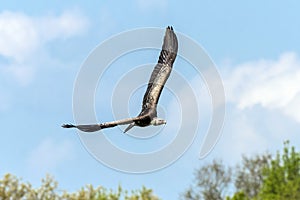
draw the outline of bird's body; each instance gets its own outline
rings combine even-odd
[[[175,60],[177,54],[178,46],[177,38],[174,32],[172,27],[167,27],[161,52],[160,53],[159,59],[152,73],[148,84],[147,89],[143,98],[143,102],[142,109],[140,113],[137,117],[120,120],[98,124],[86,125],[79,125],[65,124],[61,127],[66,128],[77,128],[82,131],[87,132],[92,132],[107,128],[113,127],[119,125],[124,125],[129,124],[129,125],[124,132],[126,132],[130,129],[135,126],[143,127],[151,125],[157,125],[166,124],[166,121],[157,117],[157,110],[156,110],[159,99],[164,86],[171,73],[173,64]]]

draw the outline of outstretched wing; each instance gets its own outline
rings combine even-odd
[[[62,125],[63,128],[76,128],[82,131],[87,132],[93,132],[98,131],[102,129],[118,126],[116,125],[122,125],[131,124],[135,122],[135,121],[140,119],[142,117],[134,117],[136,118],[131,118],[109,122],[98,124],[81,125],[65,124]]]
[[[118,125],[122,125],[131,124],[123,131],[126,132],[134,126],[135,126],[136,122],[141,121],[145,118],[150,118],[146,115],[140,115],[149,108],[155,108],[153,109],[148,109],[156,112],[156,106],[158,102],[160,95],[165,83],[170,75],[172,68],[174,62],[177,54],[178,46],[177,38],[174,32],[172,27],[167,27],[162,48],[157,65],[155,67],[151,75],[146,92],[143,99],[143,106],[141,114],[137,117],[120,120],[98,124],[83,125],[79,125],[67,124],[62,125],[63,128],[76,128],[82,131],[87,132],[94,132],[103,129],[117,126]]]
[[[172,27],[168,26],[165,33],[164,40],[160,54],[158,62],[153,71],[150,78],[147,89],[144,95],[143,102],[143,106],[142,110],[144,110],[148,108],[156,108],[160,95],[167,80],[171,72],[173,64],[175,60],[177,54],[178,48],[178,43],[177,38],[174,32]]]

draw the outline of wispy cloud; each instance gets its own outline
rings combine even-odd
[[[32,150],[32,151],[29,156],[28,161],[28,165],[29,169],[31,172],[35,172],[39,174],[44,174],[57,169],[62,164],[67,162],[71,159],[72,159],[74,155],[73,150],[73,144],[69,141],[68,140],[62,141],[57,141],[51,138],[47,138],[43,140]]]
[[[63,12],[62,14],[57,16],[53,15],[34,17],[29,16],[23,13],[6,11],[0,13],[0,55],[8,59],[9,63],[2,64],[2,72],[7,73],[17,80],[22,85],[28,84],[34,75],[33,67],[36,63],[34,59],[36,55],[46,43],[60,38],[68,38],[82,33],[88,28],[88,20],[81,14],[78,11],[72,10]]]
[[[239,109],[244,109],[249,108],[255,105],[260,105],[265,108],[270,109],[276,109],[297,121],[300,122],[300,106],[295,102],[299,102],[300,96],[300,60],[295,53],[284,53],[276,60],[259,60],[238,65],[228,71],[225,76],[225,86],[228,100],[231,102],[236,103]]]
[[[242,154],[264,153],[267,150],[273,153],[286,140],[291,140],[296,141],[295,127],[297,127],[300,120],[299,112],[300,112],[299,102],[300,90],[299,84],[300,68],[300,60],[295,53],[284,53],[277,59],[271,60],[259,59],[261,60],[247,62],[236,65],[222,66],[221,71],[223,78],[227,100],[227,112],[223,134],[214,152],[214,156],[220,156],[229,163],[234,164],[240,159]]]
[[[261,59],[256,61],[250,61],[236,65],[226,66],[220,65],[220,72],[223,78],[226,98],[226,117],[222,135],[215,148],[212,153],[212,157],[220,157],[229,163],[234,164],[240,159],[242,154],[259,153],[264,153],[268,148],[271,152],[276,147],[280,146],[284,140],[292,140],[296,137],[295,132],[295,128],[300,121],[300,108],[299,104],[300,100],[300,60],[295,53],[283,53],[278,59],[270,60]],[[211,105],[209,91],[206,91],[205,85],[198,76],[189,81],[191,87],[193,88],[198,99],[199,117],[199,122],[198,126],[200,130],[198,134],[204,134],[209,126],[211,115]],[[190,100],[192,97],[187,94],[188,85],[184,84],[176,84],[185,86],[175,92],[178,95],[183,94],[187,99],[181,102],[183,105],[191,105]],[[191,115],[198,110],[193,106],[192,108],[184,107]],[[196,123],[195,119],[186,118],[180,123]],[[187,133],[193,131],[188,124],[184,129]],[[179,110],[174,108],[172,101],[168,110],[174,111]],[[203,136],[196,144],[201,145],[203,141]],[[195,153],[199,153],[200,145],[198,148]],[[171,85],[172,79],[166,84]],[[178,112],[172,115],[177,116]]]
[[[14,13],[6,11],[0,14],[0,54],[7,57],[11,57],[19,62],[25,57],[37,48],[38,44],[38,34],[33,21],[30,17],[20,13]]]
[[[79,12],[75,10],[67,10],[60,15],[58,16],[47,16],[43,17],[40,19],[36,20],[37,25],[37,29],[41,37],[44,41],[47,41],[52,40],[58,38],[66,38],[80,34],[86,31],[87,28],[89,23],[88,22],[87,18]]]

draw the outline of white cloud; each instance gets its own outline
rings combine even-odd
[[[73,145],[70,141],[64,140],[66,141],[56,141],[50,138],[46,138],[35,148],[34,148],[29,156],[28,165],[30,170],[40,174],[44,174],[50,171],[55,170],[62,164],[67,162],[71,159],[72,159],[74,155],[73,151],[74,149]]]
[[[300,120],[300,76],[300,60],[295,53],[284,53],[276,60],[262,60],[247,62],[234,66],[222,67],[221,73],[223,78],[227,103],[226,106],[226,116],[222,135],[215,148],[207,158],[222,158],[227,163],[234,164],[240,159],[242,154],[264,153],[268,150],[272,153],[279,149],[284,140],[289,140],[294,141],[297,136],[295,133],[295,128]],[[205,88],[204,83],[200,82],[198,77],[189,81],[198,98],[198,105],[200,112],[200,118],[198,126],[200,135],[206,132],[210,122],[211,114],[211,106],[210,97]],[[198,154],[203,141],[203,135],[196,140],[193,145],[198,144],[194,153]],[[185,94],[184,96],[190,98],[186,93],[186,86],[176,91],[176,95]],[[187,106],[188,113],[194,113],[196,109],[191,109]],[[189,99],[180,103],[186,104],[190,104]],[[193,131],[187,126],[185,132]],[[176,84],[177,87],[184,84]],[[172,82],[168,82],[168,86]],[[192,123],[196,123],[193,119]]]
[[[237,104],[238,108],[242,110],[256,105],[260,105],[265,108],[270,109],[277,109],[300,123],[300,107],[298,102],[300,93],[300,60],[295,53],[285,53],[280,56],[278,60],[262,60],[244,63],[228,70],[225,76],[225,85],[227,97],[228,100]]]
[[[295,119],[299,122],[300,122],[300,93],[298,93],[289,103],[289,104],[285,106],[283,111],[284,111],[285,114]]]
[[[7,57],[12,57],[18,61],[22,60],[22,58],[36,49],[38,45],[38,34],[33,21],[31,18],[23,14],[19,13],[5,12],[0,13],[0,54]]]
[[[36,20],[37,28],[37,29],[40,34],[41,38],[45,40],[46,41],[58,38],[65,38],[80,34],[84,32],[87,29],[88,23],[87,19],[77,11],[66,11],[59,16],[47,16]]]
[[[10,63],[5,65],[2,69],[4,73],[8,73],[11,75],[23,85],[30,82],[34,74],[33,65],[36,65],[35,57],[41,51],[44,44],[53,40],[61,38],[63,39],[80,34],[86,30],[88,25],[88,22],[86,18],[78,12],[73,10],[64,12],[58,16],[46,16],[32,17],[22,13],[6,11],[0,13],[0,56],[6,57]],[[8,68],[3,70],[4,67]]]
[[[299,107],[300,97],[299,77],[300,71],[300,60],[295,53],[284,53],[276,60],[262,60],[247,62],[234,66],[222,66],[222,72],[225,89],[227,103],[225,124],[222,135],[210,157],[220,157],[228,163],[233,164],[239,162],[242,154],[250,155],[257,153],[264,153],[267,151],[273,153],[279,150],[285,140],[289,140],[293,141],[293,146],[297,141],[296,127],[300,121],[300,105]]]

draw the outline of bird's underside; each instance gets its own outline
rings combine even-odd
[[[172,27],[168,26],[165,33],[164,40],[158,61],[152,73],[145,93],[143,98],[143,102],[142,109],[140,113],[137,117],[119,120],[97,124],[80,125],[66,124],[62,125],[63,128],[76,128],[82,131],[87,132],[94,132],[103,129],[117,126],[118,125],[125,125],[129,124],[127,128],[123,131],[126,132],[130,129],[135,126],[146,127],[144,126],[166,124],[166,121],[157,117],[157,113],[156,109],[159,98],[165,84],[171,72],[173,64],[175,60],[177,54],[178,46],[177,38],[174,32]]]

